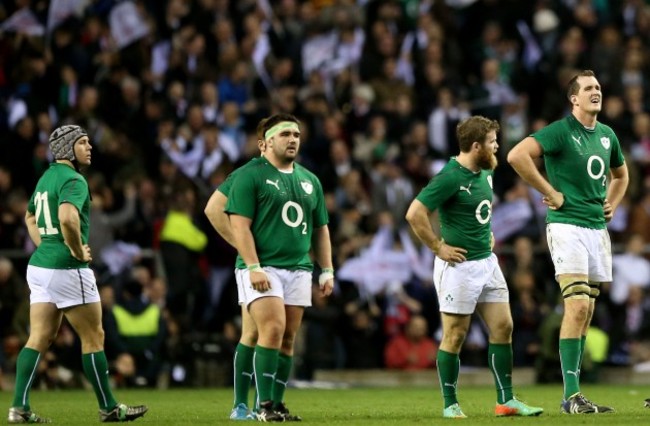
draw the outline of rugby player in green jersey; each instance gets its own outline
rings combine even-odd
[[[234,376],[233,380],[234,400],[230,416],[231,420],[256,420],[249,407],[248,400],[251,382],[254,374],[253,360],[254,348],[256,344],[258,335],[257,328],[244,303],[244,297],[240,283],[238,281],[238,302],[241,307],[241,314],[242,322],[240,339],[235,351],[233,364]],[[214,228],[222,238],[232,246],[236,248],[228,215],[224,211],[233,181],[241,170],[254,164],[261,159],[258,157],[253,159],[246,164],[230,173],[226,179],[213,193],[207,203],[204,212]],[[265,149],[264,136],[264,125],[267,119],[262,119],[257,126],[258,147],[263,155]]]
[[[601,87],[593,71],[585,70],[573,77],[569,83],[567,96],[572,106],[571,114],[549,125],[521,141],[508,153],[508,161],[520,176],[543,195],[543,202],[548,206],[547,221],[547,240],[564,303],[564,313],[560,331],[559,348],[564,387],[564,394],[561,408],[563,412],[573,414],[613,412],[612,408],[592,403],[580,391],[579,379],[586,338],[601,284],[612,281],[612,255],[610,238],[606,227],[624,196],[629,181],[628,172],[617,136],[611,128],[597,121],[597,117],[602,107],[602,94]],[[543,156],[548,180],[537,170],[534,160]]]
[[[148,410],[146,406],[127,406],[116,401],[109,386],[108,366],[104,350],[104,332],[102,327],[100,298],[93,273],[88,264],[92,259],[88,244],[90,197],[87,181],[79,172],[79,168],[88,167],[91,162],[91,145],[86,131],[77,125],[64,125],[54,130],[49,139],[49,145],[55,160],[39,180],[29,202],[25,219],[29,234],[37,248],[30,258],[27,270],[27,280],[30,290],[30,335],[17,360],[14,399],[8,414],[8,423],[50,423],[49,419],[37,415],[31,411],[29,393],[41,358],[57,334],[64,315],[81,340],[83,369],[86,377],[94,389],[99,405],[99,418],[101,422],[117,422],[133,420],[144,415]]]
[[[407,211],[406,218],[418,238],[436,254],[434,269],[434,282],[439,302],[443,333],[437,356],[437,369],[444,402],[443,418],[466,418],[457,400],[457,386],[460,364],[459,353],[470,326],[471,315],[476,311],[484,321],[489,331],[488,363],[494,377],[497,393],[496,416],[535,416],[542,413],[543,409],[529,406],[513,397],[512,384],[512,338],[513,322],[510,310],[508,288],[496,256],[492,251],[491,221],[493,190],[493,171],[496,166],[497,136],[500,127],[497,122],[480,116],[473,116],[458,124],[456,134],[460,149],[459,155],[452,158],[418,195]],[[430,223],[430,216],[436,209],[439,213],[440,237],[435,234]]]
[[[281,413],[287,409],[282,401],[292,365],[294,339],[302,320],[304,308],[311,305],[312,263],[309,251],[313,249],[315,260],[322,269],[319,280],[322,296],[330,295],[333,288],[333,271],[327,212],[322,187],[316,176],[295,162],[300,146],[300,131],[298,119],[288,114],[277,114],[270,117],[264,125],[265,154],[255,164],[240,171],[233,182],[226,207],[238,253],[236,271],[246,307],[258,327],[258,337],[254,352],[255,377],[258,403],[257,418],[261,421],[284,421],[286,417]]]

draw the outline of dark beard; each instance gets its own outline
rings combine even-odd
[[[497,156],[487,150],[481,150],[479,157],[477,160],[477,165],[483,170],[493,170],[498,166],[498,161]]]

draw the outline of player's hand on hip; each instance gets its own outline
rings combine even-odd
[[[467,250],[459,247],[451,246],[443,242],[440,246],[439,250],[436,254],[439,258],[450,263],[460,263],[465,261],[466,259],[464,255],[467,253]]]
[[[604,215],[606,222],[610,222],[612,220],[614,212],[613,206],[611,204],[608,200],[609,199],[605,199],[604,202],[603,207]]]
[[[544,204],[548,206],[552,210],[557,210],[561,208],[564,203],[564,196],[562,192],[554,191],[549,194],[544,196],[542,200]]]
[[[252,288],[257,291],[262,293],[267,291],[272,287],[265,272],[261,271],[250,271],[250,279]]]
[[[90,248],[87,244],[83,244],[85,245],[82,245],[82,251],[81,255],[79,255],[75,254],[70,248],[71,255],[76,259],[83,262],[91,262],[92,260],[91,250]]]

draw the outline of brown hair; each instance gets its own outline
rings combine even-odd
[[[278,123],[287,121],[296,123],[296,124],[300,125],[299,121],[294,115],[285,113],[278,113],[280,114],[275,114],[267,118],[264,123],[262,127],[263,132],[262,133],[262,140],[266,132]]]
[[[580,84],[578,82],[578,77],[595,77],[595,73],[591,70],[583,70],[577,74],[569,81],[567,93],[567,98],[570,102],[571,96],[575,95],[579,92],[580,88]]]
[[[469,152],[474,142],[477,142],[483,144],[488,133],[492,131],[498,132],[500,129],[500,125],[496,120],[492,120],[482,116],[472,116],[459,123],[456,128],[456,135],[461,153],[462,152]]]
[[[256,136],[258,141],[260,140],[264,140],[264,136],[265,132],[264,128],[269,118],[265,117],[266,118],[261,119],[258,124],[256,128]]]

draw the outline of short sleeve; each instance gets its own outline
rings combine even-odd
[[[233,214],[243,216],[252,219],[254,219],[256,212],[257,196],[257,192],[253,173],[241,173],[234,178],[229,192],[228,201],[226,205],[225,212],[228,214]]]
[[[451,197],[453,196],[458,189],[450,173],[443,171],[432,178],[425,188],[424,187],[416,199],[426,206],[432,212],[439,208],[443,204]]]
[[[560,135],[562,134],[563,125],[563,121],[557,121],[539,130],[531,135],[542,147],[545,154],[552,155],[560,152],[562,148],[562,144]]]
[[[612,149],[610,161],[610,168],[617,168],[623,165],[625,162],[623,153],[621,149],[620,143],[616,135],[612,132],[611,136],[612,142]]]
[[[76,177],[66,181],[62,186],[59,197],[59,205],[65,203],[69,203],[75,206],[79,212],[83,212],[83,208],[88,196],[88,189],[87,182],[82,177]]]
[[[217,189],[220,192],[227,197],[229,197],[229,194],[233,183],[237,174],[237,170],[234,171],[228,175],[224,182],[221,183]]]
[[[315,228],[321,227],[327,225],[329,221],[329,218],[324,197],[322,186],[318,179],[314,179],[314,184],[316,188],[318,198],[316,208],[314,209],[313,222]]]

